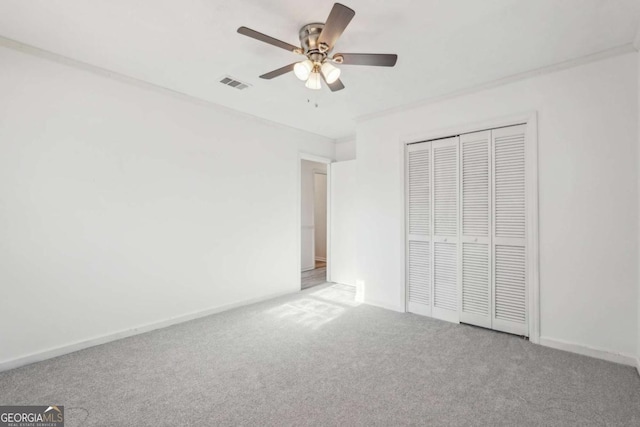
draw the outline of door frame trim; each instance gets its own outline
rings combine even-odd
[[[315,202],[316,192],[315,179],[315,175],[324,175],[326,182],[325,184],[327,188],[325,190],[327,193],[327,199],[328,197],[328,185],[329,183],[328,178],[328,174],[329,164],[327,164],[326,171],[324,171],[315,168],[311,171],[314,179],[313,198],[314,196],[314,211],[312,212],[314,233],[313,234],[313,251],[312,249],[314,264],[314,270],[315,268],[315,264],[318,260],[316,249],[316,227]],[[325,231],[325,243],[328,247],[328,236],[329,232],[328,227],[328,211],[326,216]],[[323,260],[326,264],[328,256],[327,248],[325,248],[325,256]],[[328,201],[329,200],[325,201],[325,207],[329,210]]]
[[[297,214],[296,218],[297,228],[296,226],[297,246],[297,270],[296,274],[300,278],[302,265],[301,258],[302,243],[301,245],[302,231],[302,220],[301,193],[302,187],[301,178],[301,161],[306,160],[314,162],[326,164],[327,186],[327,229],[326,242],[327,246],[326,253],[326,277],[327,282],[331,282],[331,171],[330,164],[334,162],[332,159],[302,152],[299,151],[297,161],[297,203],[296,210]],[[314,255],[314,263],[315,261],[315,253]],[[301,283],[298,283],[300,288]]]
[[[534,343],[540,343],[540,290],[539,257],[539,223],[538,162],[538,134],[537,111],[529,111],[523,113],[488,119],[469,124],[459,124],[438,129],[403,135],[399,139],[398,144],[400,163],[400,208],[405,218],[401,222],[401,236],[403,245],[406,249],[406,157],[405,150],[408,145],[415,143],[497,128],[522,124],[526,124],[525,143],[526,156],[527,202],[527,227],[528,247],[527,253],[528,309],[528,318],[529,340]],[[404,310],[408,312],[408,294],[406,288],[406,267],[407,255],[405,250],[401,256],[401,300],[405,301]]]

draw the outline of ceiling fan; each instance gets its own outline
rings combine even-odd
[[[398,55],[392,54],[340,53],[330,55],[336,42],[355,15],[355,11],[339,3],[335,3],[325,23],[313,23],[305,25],[300,29],[299,36],[301,47],[295,46],[243,26],[236,31],[241,34],[306,57],[303,61],[290,64],[260,76],[264,79],[271,79],[292,71],[301,80],[306,81],[305,86],[310,89],[319,90],[322,86],[321,82],[323,79],[331,91],[338,91],[345,88],[339,78],[341,70],[333,64],[377,66],[394,67]]]

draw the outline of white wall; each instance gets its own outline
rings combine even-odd
[[[307,270],[315,268],[314,252],[315,248],[314,201],[314,172],[326,172],[326,164],[305,160],[301,160],[300,172],[301,210],[301,270]]]
[[[320,173],[314,173],[314,228],[315,260],[326,261],[327,255],[327,177],[326,172],[324,174]]]
[[[331,164],[331,266],[331,282],[356,286],[357,244],[356,234],[358,219],[358,209],[356,161],[335,162]]]
[[[631,53],[493,88],[361,122],[357,132],[357,163],[360,204],[360,217],[358,233],[358,279],[364,282],[366,301],[399,310],[404,310],[402,267],[404,252],[401,161],[400,139],[455,126],[464,126],[485,120],[534,111],[538,112],[539,158],[539,196],[541,332],[542,337],[627,355],[636,354],[638,258],[638,183],[637,179],[638,111],[638,66],[636,54]]]
[[[330,158],[335,154],[332,141],[221,109],[190,102],[160,92],[119,82],[96,74],[0,47],[0,284],[0,365],[35,353],[199,311],[299,289],[298,252],[298,172],[300,151]]]
[[[335,147],[336,161],[341,161],[356,160],[356,138],[350,139],[336,142]]]

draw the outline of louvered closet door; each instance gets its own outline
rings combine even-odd
[[[526,278],[526,203],[525,168],[525,125],[497,129],[492,131],[493,165],[493,215],[494,219],[493,226],[493,329],[516,334],[528,336],[528,323],[527,306],[528,298]]]
[[[408,145],[406,155],[406,183],[407,239],[406,257],[407,303],[408,311],[419,314],[431,316],[432,295],[431,282],[432,263],[431,256],[431,190],[431,142]]]
[[[490,222],[491,210],[491,186],[490,165],[491,131],[483,131],[460,136],[461,190],[461,217],[460,224],[461,228],[460,271],[461,278],[460,309],[460,321],[488,328],[492,326],[491,268],[490,257],[491,252],[490,241],[491,226]]]
[[[432,248],[433,254],[433,288],[432,317],[454,322],[459,322],[458,304],[459,287],[458,261],[458,199],[459,195],[458,186],[458,150],[459,138],[455,137],[432,142],[433,218]]]

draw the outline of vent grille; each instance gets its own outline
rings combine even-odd
[[[234,88],[239,90],[243,90],[251,86],[247,83],[242,82],[229,76],[225,76],[219,82],[223,84]]]

